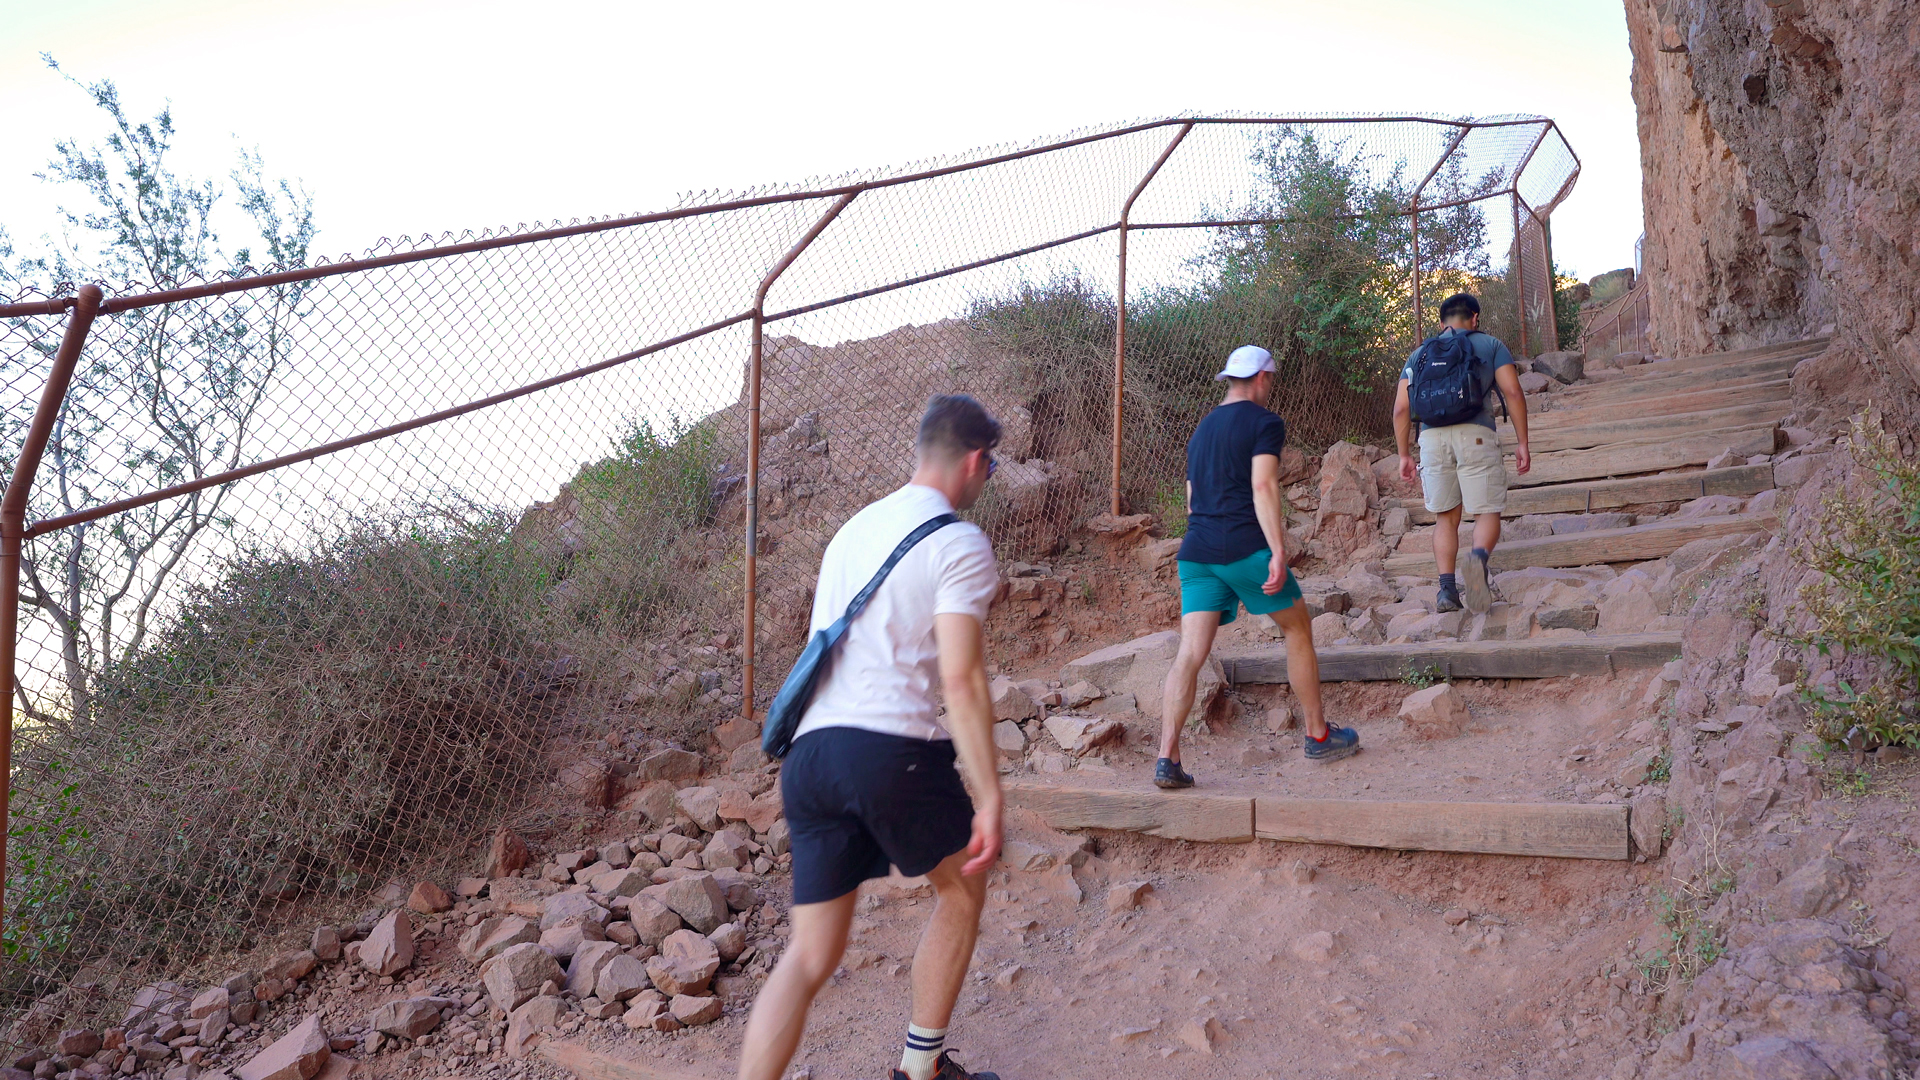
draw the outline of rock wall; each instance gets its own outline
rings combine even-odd
[[[1915,244],[1920,238],[1920,96],[1905,93],[1920,65],[1920,0],[1626,0],[1642,155],[1646,271],[1656,277],[1652,321],[1659,348],[1671,354],[1739,348],[1833,331],[1837,347],[1796,386],[1833,403],[1920,399],[1920,336],[1916,336]]]

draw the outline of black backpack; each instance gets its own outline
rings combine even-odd
[[[1422,344],[1412,366],[1409,394],[1410,409],[1420,422],[1432,428],[1474,422],[1483,410],[1489,388],[1481,385],[1474,371],[1476,364],[1471,339],[1475,331],[1456,331],[1435,336]]]

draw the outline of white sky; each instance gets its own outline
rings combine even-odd
[[[298,177],[318,198],[318,254],[357,254],[380,237],[657,209],[689,191],[785,181],[1056,133],[1097,122],[1205,110],[1538,113],[1556,118],[1585,165],[1578,188],[1553,218],[1557,261],[1585,277],[1630,262],[1640,223],[1638,160],[1623,9],[1609,0],[1549,4],[1533,0],[1354,0],[1338,5],[1220,0],[975,0],[970,4],[737,1],[725,4],[583,1],[553,6],[464,0],[0,0],[0,100],[8,134],[0,144],[0,221],[22,247],[51,229],[57,190],[35,179],[59,136],[96,137],[103,128],[82,95],[39,62],[48,51],[80,79],[114,78],[132,115],[147,116],[170,99],[178,128],[176,167],[223,177],[237,143],[259,147],[271,174]]]

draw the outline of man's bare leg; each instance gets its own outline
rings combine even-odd
[[[792,930],[790,942],[753,1006],[743,1040],[738,1080],[779,1080],[798,1047],[812,1001],[839,964],[846,947],[858,890],[827,902],[794,906],[790,914]]]
[[[1491,553],[1499,541],[1502,530],[1502,515],[1498,512],[1478,514],[1475,519],[1473,534],[1473,547]]]
[[[1290,688],[1300,699],[1306,716],[1307,734],[1314,739],[1326,738],[1328,729],[1323,712],[1320,681],[1309,613],[1304,600],[1298,600],[1288,608],[1274,614],[1273,618],[1284,632],[1288,659],[1287,680]]]
[[[1437,513],[1435,530],[1433,534],[1433,547],[1437,570],[1441,574],[1451,574],[1455,572],[1459,543],[1459,529],[1462,519],[1462,508],[1457,506],[1450,510]]]
[[[963,876],[960,869],[970,856],[964,850],[949,857],[926,875],[936,894],[936,906],[915,953],[912,970],[913,997],[911,1023],[921,1028],[944,1029],[948,1026],[973,955],[989,872]]]
[[[1209,654],[1220,623],[1220,612],[1190,612],[1182,617],[1180,648],[1163,684],[1163,727],[1159,756],[1176,763],[1180,762],[1180,735],[1195,695],[1198,673]]]

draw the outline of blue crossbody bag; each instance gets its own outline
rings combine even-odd
[[[929,535],[961,519],[947,512],[920,524],[902,540],[887,558],[874,576],[852,599],[843,615],[828,628],[816,633],[795,663],[768,710],[762,734],[762,751],[772,758],[783,758],[790,748],[794,735],[813,697],[818,680],[826,660],[891,571],[912,548]]]

